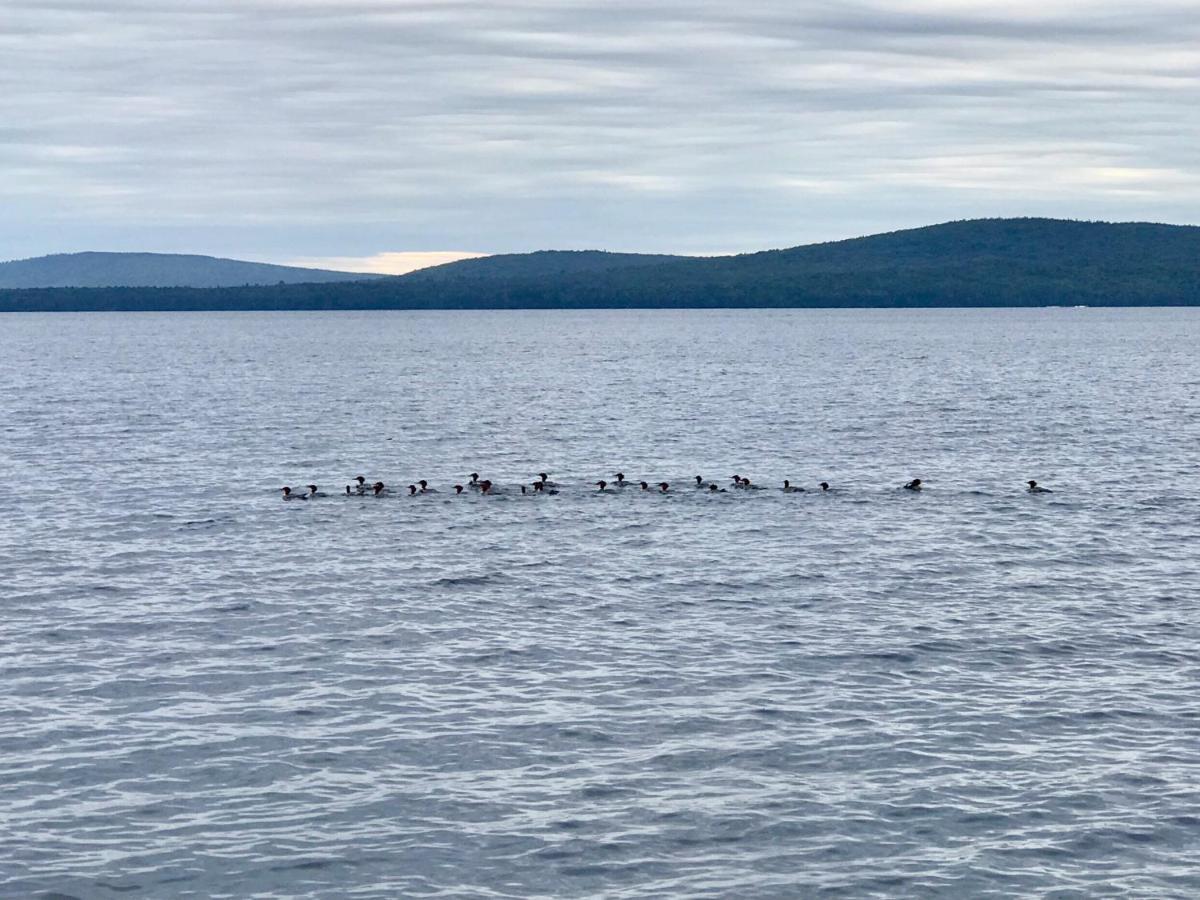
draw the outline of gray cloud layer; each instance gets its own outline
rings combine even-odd
[[[79,248],[191,250],[268,258],[426,249],[513,250],[545,246],[709,252],[775,246],[966,216],[1024,214],[1195,221],[1200,191],[1200,22],[1192,2],[987,2],[936,0],[846,3],[776,0],[610,0],[604,3],[539,0],[498,4],[420,0],[0,0],[0,258]]]

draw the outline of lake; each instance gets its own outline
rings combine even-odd
[[[1200,309],[1029,309],[0,315],[0,510],[0,896],[392,897],[1197,896],[1200,852]],[[594,487],[616,474],[672,485],[666,495]],[[452,495],[472,471],[498,483],[500,496]],[[729,485],[738,473],[765,489],[698,492],[693,475]],[[397,491],[382,498],[343,495],[357,474]],[[284,503],[278,488],[311,483],[330,496]],[[520,496],[539,471],[561,485],[555,496]],[[440,493],[405,496],[421,477]],[[1025,493],[1030,478],[1054,493]]]

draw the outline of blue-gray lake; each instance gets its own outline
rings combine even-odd
[[[1200,892],[1200,310],[1025,310],[6,315],[0,318],[0,677],[0,897],[388,897],[1197,896]],[[667,495],[593,487],[616,474],[672,485]],[[710,494],[690,487],[695,474],[728,486],[736,473],[765,488]],[[397,491],[380,499],[343,494],[357,474]],[[475,471],[507,493],[451,495]],[[311,483],[330,496],[283,503],[278,488]],[[540,471],[562,486],[555,496],[519,495]],[[405,496],[420,477],[441,493]],[[1030,478],[1054,493],[1025,493]]]

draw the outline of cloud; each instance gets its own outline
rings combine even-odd
[[[0,241],[0,257],[90,247],[195,251],[264,258],[370,256],[401,247],[471,247],[497,252],[551,246],[698,252],[773,246],[967,216],[1016,213],[1194,221],[1200,194],[1195,146],[1200,138],[1200,25],[1192,1],[1016,0],[1003,6],[977,0],[741,0],[515,0],[503,4],[429,0],[0,0]]]
[[[286,265],[348,272],[399,275],[425,268],[441,265],[465,259],[482,257],[487,254],[450,251],[437,251],[429,252],[414,251],[410,252],[385,252],[366,257],[310,257],[281,261]]]

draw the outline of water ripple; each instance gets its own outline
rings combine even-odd
[[[0,530],[0,670],[7,690],[0,716],[0,894],[7,896],[397,897],[1194,896],[1200,893],[1200,607],[1194,547],[1200,546],[1195,311],[983,311],[9,316],[0,332],[3,475],[11,490]],[[398,487],[424,476],[443,491],[478,470],[511,485],[549,467],[565,489],[555,497],[344,497],[341,485],[360,472]],[[737,471],[761,484],[834,482],[835,492],[698,495],[688,483]],[[678,486],[675,496],[593,496],[585,485],[617,470]],[[331,497],[283,504],[276,487],[316,480]],[[1057,489],[1043,498],[1020,493],[1029,476]],[[914,498],[896,486],[920,475],[930,490]]]

